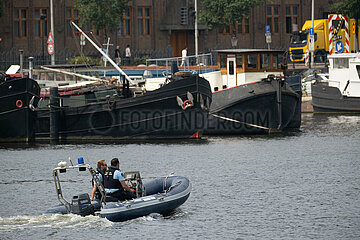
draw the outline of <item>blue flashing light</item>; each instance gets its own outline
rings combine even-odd
[[[78,160],[78,164],[84,164],[84,160],[83,157],[79,157]]]

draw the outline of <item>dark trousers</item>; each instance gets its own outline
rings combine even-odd
[[[120,191],[117,191],[111,194],[106,194],[109,195],[112,197],[116,198],[120,201],[130,200],[136,198],[136,195],[134,193],[126,191],[118,190]]]

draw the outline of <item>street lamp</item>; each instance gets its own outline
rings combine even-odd
[[[41,31],[42,37],[42,65],[44,65],[44,39],[45,33],[44,35],[44,30],[42,27],[42,33]],[[41,26],[43,26],[43,22],[46,18],[47,17],[46,14],[42,13],[40,17],[41,21],[40,22]]]

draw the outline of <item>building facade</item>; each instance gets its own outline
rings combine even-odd
[[[182,48],[187,45],[189,55],[193,55],[195,51],[194,40],[194,8],[195,0],[131,0],[127,10],[123,14],[124,21],[119,24],[119,28],[110,34],[110,55],[112,56],[116,45],[119,45],[123,55],[126,46],[130,45],[134,56],[167,57],[180,56]],[[306,20],[311,19],[311,0],[272,0],[251,10],[250,15],[238,23],[236,38],[233,38],[230,27],[209,30],[203,22],[198,24],[199,33],[198,48],[200,53],[207,53],[213,49],[238,48],[267,48],[265,35],[266,25],[270,26],[271,38],[270,48],[287,49],[292,30],[301,29],[302,25]],[[32,56],[45,58],[45,64],[50,59],[47,50],[47,41],[50,30],[50,0],[3,0],[4,12],[0,20],[0,62],[2,57],[8,60],[14,55],[16,61],[19,49],[24,51],[25,56]],[[79,22],[82,14],[75,8],[74,0],[53,0],[54,8],[54,34],[56,63],[64,63],[69,56],[78,55],[82,51],[88,55],[98,55],[92,46],[88,43],[81,45],[79,34],[70,26],[70,21]],[[330,7],[330,0],[317,0],[315,4],[315,19],[326,18]],[[100,45],[106,43],[101,31],[97,31],[91,26],[83,26],[84,30],[91,34],[96,43]],[[201,0],[197,0],[200,12],[201,10]]]

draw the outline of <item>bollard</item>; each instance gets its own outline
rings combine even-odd
[[[32,57],[30,57],[28,58],[29,62],[29,73],[28,77],[31,78],[32,78],[33,74],[32,76],[33,66],[33,59],[35,58]]]
[[[59,115],[60,107],[59,102],[58,87],[50,87],[50,141],[55,144],[58,143],[59,139]]]
[[[19,56],[20,60],[19,58],[20,64],[20,74],[23,74],[23,56],[24,50],[20,49],[19,52]]]

